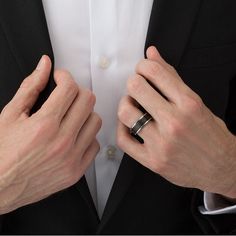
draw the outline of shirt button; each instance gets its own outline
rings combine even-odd
[[[109,67],[110,63],[109,59],[106,57],[101,57],[99,61],[99,67],[103,69],[107,69]]]
[[[117,151],[116,147],[112,146],[108,146],[107,149],[107,153],[106,151],[108,159],[114,159],[116,155],[116,151]]]

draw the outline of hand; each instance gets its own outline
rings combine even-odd
[[[120,148],[146,167],[162,176],[173,183],[181,186],[197,188],[206,191],[214,193],[218,193],[232,198],[236,198],[236,138],[229,131],[223,121],[214,115],[203,103],[200,97],[185,84],[174,69],[174,68],[167,64],[154,47],[150,47],[147,51],[147,59],[142,60],[137,66],[136,70],[136,74],[129,79],[127,84],[128,96],[122,99],[118,112],[119,122],[117,134],[117,141]],[[141,144],[129,134],[129,128],[144,114],[137,108],[139,103],[153,118],[153,121],[149,122],[142,130],[139,134],[145,142]]]
[[[12,101],[4,108],[0,116],[0,214],[4,214],[20,207],[40,200],[56,192],[71,186],[79,180],[91,162],[95,157],[99,149],[99,145],[96,139],[96,135],[101,126],[101,121],[97,114],[93,113],[93,109],[95,102],[95,97],[91,91],[80,88],[76,84],[69,73],[64,71],[56,71],[54,76],[57,86],[48,99],[37,113],[29,116],[30,110],[36,101],[39,94],[47,84],[51,68],[51,64],[50,60],[47,56],[43,56],[36,70],[27,78],[23,82]]]

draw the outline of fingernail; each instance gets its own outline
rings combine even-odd
[[[159,60],[160,56],[161,57],[159,52],[155,46],[150,46],[147,50],[147,55],[148,59],[154,60],[156,60],[154,61]]]
[[[154,46],[151,47],[153,54],[158,55],[159,55],[159,53],[156,47]]]
[[[44,56],[42,56],[36,68],[36,70],[40,71],[43,67],[45,63],[45,60]]]

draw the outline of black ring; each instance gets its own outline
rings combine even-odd
[[[149,122],[152,120],[152,116],[148,113],[146,113],[140,117],[137,122],[135,122],[133,126],[130,129],[130,133],[134,135],[137,135],[148,123]]]

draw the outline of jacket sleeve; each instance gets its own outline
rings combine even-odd
[[[199,206],[203,206],[203,194],[201,191],[195,190],[192,206],[192,211],[195,218],[205,233],[210,234],[236,234],[236,214],[232,214],[208,215],[202,215],[199,210]],[[226,112],[225,120],[228,128],[232,133],[236,135],[236,77],[230,81],[230,90],[227,109]],[[235,160],[236,162],[236,158],[235,156]]]

